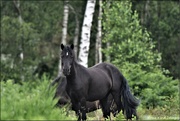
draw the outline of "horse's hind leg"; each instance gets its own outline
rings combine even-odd
[[[115,102],[117,106],[118,114],[121,110],[121,108],[123,112],[123,106],[121,101],[121,97],[119,93],[115,92],[112,92],[113,97]]]
[[[104,118],[108,118],[108,115],[110,118],[110,106],[108,102],[108,98],[106,97],[102,99],[101,98],[100,103],[102,108],[103,116]]]

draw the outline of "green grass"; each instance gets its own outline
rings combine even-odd
[[[139,118],[140,121],[151,120],[158,121],[156,120],[162,121],[166,120],[171,121],[175,121],[180,119],[179,112],[179,111],[178,107],[171,107],[171,110],[168,110],[168,107],[164,108],[163,107],[159,107],[152,109],[153,108],[149,109],[146,109],[142,108],[142,105],[140,105],[137,110]],[[87,114],[89,120],[100,120],[104,119],[101,117],[103,116],[100,108],[99,110]],[[121,111],[116,117],[113,117],[113,115],[111,115],[111,119],[113,120],[117,120],[117,121],[121,120],[125,120],[125,118]],[[136,120],[134,117],[133,120]],[[106,120],[109,121],[109,120],[110,119]]]
[[[48,79],[44,78],[43,80],[31,81],[23,82],[22,85],[18,84],[13,84],[15,83],[11,80],[7,80],[6,82],[2,81],[1,82],[1,120],[77,120],[77,116],[76,118],[74,111],[69,111],[69,109],[65,108],[66,107],[60,109],[58,108],[54,108],[55,103],[56,105],[57,100],[53,100],[54,92],[55,94],[55,89],[53,88],[52,87],[49,91],[48,89],[50,82]],[[141,120],[178,120],[179,118],[179,109],[177,104],[178,100],[176,100],[172,99],[169,103],[171,103],[169,108],[166,106],[162,107],[158,107],[154,109],[145,109],[141,104],[138,108],[138,112],[139,118]],[[101,109],[98,110],[94,112],[90,113],[87,114],[88,121],[89,120],[102,120],[102,114]],[[111,120],[125,120],[121,112],[116,118],[112,116]]]
[[[144,106],[140,105],[137,110],[139,118],[139,120],[178,120],[179,118],[179,108],[177,107],[175,107],[177,103],[176,103],[173,102],[177,100],[174,100],[170,103],[172,103],[171,107],[166,107],[167,106],[161,107],[159,107],[147,109],[146,109],[142,107]],[[174,103],[174,105],[172,104]],[[170,110],[168,109],[170,108]]]

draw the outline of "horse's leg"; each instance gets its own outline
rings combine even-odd
[[[77,117],[78,115],[78,121],[81,121],[81,114],[80,107],[80,103],[79,103],[75,101],[71,100],[72,104],[72,109],[75,111],[76,115]]]
[[[103,116],[104,118],[108,118],[108,115],[110,118],[110,106],[108,102],[108,96],[106,96],[106,97],[100,100],[100,103],[102,108]]]
[[[121,100],[121,95],[117,92],[113,91],[112,94],[115,102],[117,106],[118,114],[121,110],[122,108],[123,110],[123,106]]]
[[[82,98],[80,102],[80,109],[82,113],[82,120],[86,120],[87,116],[86,118],[86,99],[84,98]]]
[[[139,118],[136,112],[135,111],[134,117],[135,115],[137,121]]]

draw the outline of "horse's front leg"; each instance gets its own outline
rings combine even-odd
[[[72,108],[75,112],[77,117],[78,117],[78,121],[81,121],[82,117],[81,116],[80,106],[80,102],[75,102],[71,100],[72,102]]]
[[[87,119],[86,114],[86,99],[84,98],[82,98],[80,102],[81,103],[80,107],[82,114],[82,120],[86,120]]]
[[[81,116],[81,111],[79,109],[76,113],[76,114],[78,117],[78,121],[81,121],[82,117]]]

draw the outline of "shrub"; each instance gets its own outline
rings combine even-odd
[[[56,108],[53,106],[56,104],[57,100],[53,100],[54,93],[54,89],[52,89],[48,90],[49,83],[47,79],[43,80],[39,80],[35,82],[23,82],[22,85],[16,84],[11,80],[7,80],[6,82],[2,81],[1,82],[2,87],[1,90],[1,119],[4,120],[21,120],[19,119],[26,120],[34,120],[32,119],[41,120],[62,120],[67,119],[69,120],[74,118],[67,116],[66,115],[66,111],[63,107],[62,109]],[[33,85],[37,84],[36,85],[36,86]]]

